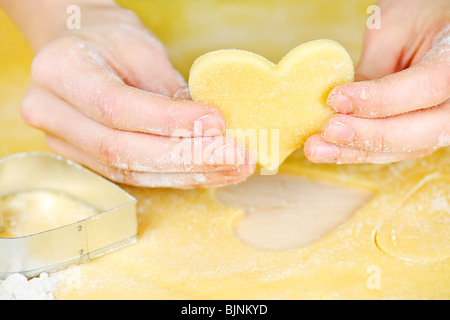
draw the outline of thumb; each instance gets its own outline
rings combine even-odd
[[[108,34],[110,43],[102,43],[110,52],[108,60],[125,84],[140,89],[150,92],[159,94],[166,97],[182,99],[190,99],[188,87],[185,80],[173,67],[168,51],[160,41],[152,34],[147,30],[134,27],[128,26],[120,26]]]
[[[395,72],[397,67],[397,62],[401,54],[401,45],[395,43],[395,38],[392,36],[388,36],[380,29],[374,29],[372,30],[367,30],[364,38],[363,51],[359,62],[355,70],[355,81],[360,81],[378,79]]]

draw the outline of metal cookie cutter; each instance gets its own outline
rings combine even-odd
[[[16,238],[0,238],[0,278],[4,278],[13,273],[20,273],[28,277],[32,277],[44,272],[51,272],[65,267],[69,265],[86,262],[94,258],[137,241],[136,199],[109,181],[73,162],[52,154],[36,152],[11,155],[0,160],[0,197],[31,190],[44,190],[65,194],[96,209],[99,213],[74,223],[39,233]],[[2,226],[0,202],[0,232]]]

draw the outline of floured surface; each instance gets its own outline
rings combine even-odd
[[[446,181],[437,175],[432,177],[431,181],[423,180],[424,183],[417,186],[417,190],[412,190],[411,194],[407,196],[400,208],[396,211],[391,220],[388,221],[377,230],[376,239],[377,244],[380,249],[395,258],[410,262],[423,264],[436,262],[450,258],[450,181]]]
[[[55,291],[58,280],[56,276],[50,276],[43,272],[40,276],[29,280],[21,274],[13,274],[4,280],[0,280],[0,300],[54,300],[53,292]]]
[[[255,175],[243,183],[218,189],[215,193],[215,198],[227,206],[241,208],[245,213],[245,217],[237,222],[235,226],[235,234],[244,242],[254,247],[266,249],[293,249],[308,244],[319,239],[338,227],[353,216],[374,194],[363,189],[351,188],[319,180],[315,180],[283,174],[276,175]]]
[[[0,205],[3,222],[3,229],[0,233],[0,238],[14,238],[26,236],[38,233],[73,223],[89,217],[98,213],[96,210],[63,194],[39,190],[16,193],[0,198]],[[0,300],[53,300],[56,288],[61,279],[57,275],[44,273],[37,277],[29,279],[18,273],[9,275],[6,279],[0,280]]]
[[[377,246],[375,236],[379,227],[390,222],[392,218],[406,209],[404,200],[427,182],[442,188],[441,179],[428,179],[429,172],[439,172],[439,176],[448,176],[448,159],[450,150],[441,150],[432,156],[406,164],[378,167],[378,177],[392,177],[383,181],[372,180],[366,169],[348,165],[346,170],[351,173],[353,184],[361,183],[362,189],[369,179],[372,184],[378,186],[378,192],[348,220],[328,233],[321,239],[294,249],[282,250],[259,249],[246,244],[235,235],[235,226],[244,219],[244,211],[224,205],[213,199],[214,190],[197,190],[187,191],[175,190],[126,188],[138,198],[139,228],[139,240],[136,244],[93,261],[87,264],[61,271],[57,274],[71,281],[72,285],[62,284],[56,294],[56,298],[145,298],[251,299],[304,298],[308,299],[325,298],[450,298],[450,289],[448,275],[448,259],[439,252],[440,258],[426,263],[406,261],[386,253]],[[413,197],[416,206],[427,206],[428,197]],[[442,237],[447,238],[448,222],[444,221],[440,229]],[[432,192],[431,201],[441,201],[442,193]],[[371,286],[373,276],[379,277],[380,287]],[[409,252],[421,253],[421,247],[408,246]],[[335,175],[336,180],[343,178],[337,169]],[[268,182],[266,191],[274,185]]]
[[[262,250],[247,245],[235,235],[235,225],[244,218],[244,211],[224,206],[213,199],[207,190],[184,191],[176,190],[127,188],[138,199],[139,239],[137,243],[82,265],[72,267],[51,275],[60,279],[53,294],[56,299],[84,298],[99,299],[151,298],[160,299],[231,298],[266,299],[287,298],[335,298],[376,299],[381,298],[450,299],[449,258],[443,258],[442,252],[433,255],[433,261],[423,262],[423,245],[408,251],[423,263],[409,261],[383,252],[375,243],[376,231],[389,224],[397,228],[399,220],[392,220],[402,209],[402,204],[427,207],[440,203],[450,174],[450,151],[448,147],[426,158],[389,165],[319,165],[308,162],[300,151],[290,156],[280,168],[280,172],[333,182],[374,192],[375,196],[343,224],[320,240],[300,248],[287,250]],[[206,51],[222,48],[236,47],[257,52],[273,61],[278,61],[285,52],[299,43],[324,37],[337,40],[350,50],[356,62],[369,2],[346,0],[336,9],[328,0],[306,1],[296,0],[276,1],[258,1],[180,0],[130,1],[125,4],[140,10],[145,21],[150,21],[156,33],[167,44],[176,64],[185,76],[194,59]],[[0,76],[0,156],[31,150],[47,150],[42,133],[28,127],[20,119],[20,101],[28,89],[31,54],[16,30],[1,16],[2,28],[0,32],[8,45],[0,48],[2,66]],[[442,238],[450,238],[445,232],[448,220],[439,220],[444,223],[438,230]],[[404,251],[405,242],[397,242],[395,249]],[[213,8],[216,15],[204,15]],[[210,28],[204,27],[209,23],[215,25]],[[439,217],[446,217],[439,210]],[[196,19],[202,16],[207,20]]]

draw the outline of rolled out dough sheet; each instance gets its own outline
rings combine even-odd
[[[55,274],[60,280],[54,296],[58,299],[104,299],[181,298],[218,299],[355,298],[449,298],[448,273],[448,206],[450,202],[448,194],[448,158],[450,150],[442,150],[428,158],[378,168],[379,181],[374,180],[357,166],[346,166],[346,175],[336,170],[334,183],[316,182],[323,187],[329,188],[326,194],[340,194],[344,197],[352,196],[373,195],[353,216],[343,217],[345,221],[335,221],[332,230],[323,230],[320,240],[296,238],[297,243],[278,242],[279,247],[262,248],[261,243],[246,244],[251,240],[243,238],[237,227],[245,220],[244,211],[236,207],[226,206],[216,199],[221,190],[195,190],[143,189],[126,187],[138,200],[139,228],[139,241],[131,246],[78,266],[71,267]],[[290,182],[288,188],[296,183],[292,179],[306,179],[296,176],[283,174],[267,177],[262,181],[250,181],[234,187],[243,195],[254,192],[255,186],[278,192],[285,182]],[[417,224],[417,219],[423,218],[420,208],[432,209],[437,219],[426,219],[427,223]],[[289,234],[293,230],[277,230],[276,226],[267,233],[272,233],[271,246],[282,231]],[[302,200],[279,204],[279,213],[286,214],[283,208],[301,204]],[[345,185],[342,179],[352,180],[351,190],[335,188],[338,183]],[[365,191],[368,180],[379,187],[379,191]],[[243,205],[241,199],[233,201],[235,205]],[[254,222],[258,227],[259,219],[247,219]],[[301,170],[314,170],[304,165]],[[436,233],[430,239],[430,232]],[[330,207],[337,203],[329,202]],[[246,192],[246,183],[250,185]],[[359,190],[355,187],[360,182]]]
[[[244,221],[244,210],[224,205],[216,199],[214,190],[183,190],[126,188],[138,201],[138,242],[128,247],[81,265],[63,270],[53,275],[61,278],[54,296],[58,299],[84,298],[89,299],[178,299],[211,299],[344,298],[350,299],[407,298],[415,299],[450,298],[449,259],[449,207],[450,148],[445,148],[425,158],[388,165],[319,165],[308,162],[300,151],[291,155],[280,168],[280,174],[325,181],[371,192],[373,196],[347,220],[326,233],[318,240],[289,249],[264,249],[246,244],[236,233],[239,223]],[[194,58],[202,53],[204,43],[208,44],[207,51],[225,47],[234,40],[237,47],[258,52],[257,46],[267,51],[259,53],[276,62],[293,44],[291,38],[272,37],[273,42],[258,38],[245,48],[246,36],[220,39],[217,34],[222,26],[232,21],[240,31],[245,30],[254,35],[279,34],[282,23],[258,25],[258,34],[250,10],[256,4],[248,2],[199,1],[205,6],[182,0],[170,2],[160,0],[149,2],[127,1],[127,5],[140,11],[143,18],[168,45],[170,51],[185,75]],[[32,56],[26,44],[3,14],[0,18],[4,40],[8,45],[0,48],[2,67],[0,74],[0,156],[22,151],[35,150],[48,151],[42,133],[28,127],[21,121],[19,107],[29,83],[29,68]],[[368,3],[350,0],[342,2],[342,11],[331,9],[328,1],[307,1],[310,8],[308,15],[297,8],[307,2],[297,1],[286,1],[297,10],[275,10],[273,1],[263,2],[256,16],[265,17],[264,12],[275,21],[284,21],[291,31],[298,32],[295,44],[322,37],[318,33],[326,33],[326,38],[335,39],[351,50],[352,57],[359,50],[363,24]],[[210,18],[218,23],[218,28],[204,28],[201,19],[181,19],[180,15],[198,17],[203,9],[210,10],[213,5],[221,6],[220,15]],[[240,21],[232,12],[247,12],[248,22]],[[299,21],[303,21],[303,28],[292,27]],[[329,28],[333,22],[340,28]],[[159,19],[155,12],[163,12]],[[344,17],[348,23],[342,23]]]
[[[290,249],[263,249],[247,244],[237,232],[237,227],[244,219],[244,210],[226,206],[216,199],[216,190],[195,190],[191,191],[126,188],[139,199],[139,241],[132,246],[88,263],[59,272],[67,282],[59,287],[55,298],[180,298],[219,299],[356,298],[448,298],[450,294],[448,274],[449,255],[448,250],[448,206],[450,202],[447,183],[449,150],[443,150],[425,159],[379,168],[378,175],[384,182],[371,180],[379,189],[348,221],[341,223],[318,240],[297,246],[290,243]],[[360,182],[363,189],[370,177],[357,166],[347,166],[348,176],[335,171],[335,181],[351,177],[353,186]],[[436,217],[422,224],[416,224],[417,219],[425,219],[417,208],[433,208]],[[430,232],[436,233],[431,239]]]

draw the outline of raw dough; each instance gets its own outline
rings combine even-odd
[[[341,45],[332,40],[316,40],[301,45],[291,51],[276,65],[253,53],[239,50],[221,50],[208,53],[197,59],[190,70],[189,87],[192,98],[197,101],[210,104],[222,111],[227,121],[227,135],[236,136],[241,143],[246,145],[260,165],[269,170],[275,170],[292,152],[300,147],[309,136],[320,131],[325,121],[333,113],[326,103],[328,95],[334,86],[353,81],[354,70],[351,58]]]
[[[244,242],[256,248],[279,250],[284,249],[295,249],[313,242],[321,238],[341,225],[350,218],[372,197],[373,193],[360,188],[345,187],[341,184],[295,176],[290,174],[279,174],[275,175],[253,175],[244,183],[223,187],[216,191],[215,196],[220,202],[228,206],[240,208],[245,212],[245,216],[236,223],[234,229],[236,236]]]
[[[427,181],[438,189],[443,187],[441,180],[427,178],[431,171],[448,178],[450,149],[444,149],[424,159],[374,168],[380,176],[391,177],[383,181],[371,179],[371,174],[356,165],[346,165],[346,170],[354,181],[370,181],[377,189],[376,195],[343,224],[330,232],[318,241],[289,250],[265,250],[250,246],[235,236],[235,226],[243,218],[244,212],[238,208],[227,207],[214,199],[214,190],[199,190],[185,191],[179,190],[126,188],[138,199],[139,225],[139,241],[131,246],[85,264],[58,272],[64,279],[55,295],[57,299],[133,298],[240,299],[369,299],[392,298],[417,299],[450,298],[450,285],[448,277],[449,258],[445,254],[445,250],[430,253],[431,261],[407,261],[391,253],[387,254],[376,245],[376,232],[381,226],[391,224],[391,218],[406,210],[404,199],[410,198],[417,206],[427,207],[429,201],[442,202],[442,193],[427,193],[429,197],[409,197]],[[427,247],[435,250],[442,242],[427,241],[426,225],[419,225],[414,231],[425,237]],[[441,220],[442,225],[436,229],[444,239],[449,239],[448,220]],[[422,257],[422,247],[417,248],[412,244],[401,249]],[[346,179],[341,171],[327,172],[336,181]],[[379,284],[373,285],[374,276]]]
[[[394,213],[391,220],[388,221],[377,230],[376,239],[377,244],[381,250],[394,257],[410,262],[421,264],[425,264],[432,263],[450,258],[450,181],[446,181],[436,173],[424,178],[411,193]]]

